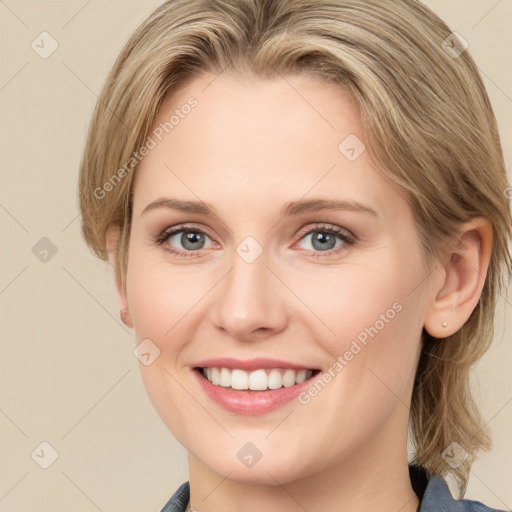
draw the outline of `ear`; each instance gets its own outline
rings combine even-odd
[[[433,291],[433,297],[426,316],[424,326],[426,331],[435,338],[444,338],[457,332],[466,322],[477,305],[484,285],[492,250],[493,230],[492,225],[488,219],[481,217],[476,217],[461,226],[458,235],[454,240],[454,248],[449,254],[446,261],[441,267],[441,277],[435,285]]]
[[[119,280],[115,271],[118,252],[118,245],[120,233],[119,232],[119,227],[115,225],[111,225],[107,230],[106,237],[106,244],[108,255],[115,277],[116,286],[120,302],[121,309],[120,312],[120,317],[124,324],[133,329],[133,324],[129,310],[127,299],[126,287]]]

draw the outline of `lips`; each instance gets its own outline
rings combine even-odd
[[[200,389],[204,392],[207,397],[227,411],[240,415],[251,416],[255,416],[270,413],[280,408],[296,399],[298,395],[312,385],[317,376],[314,376],[304,382],[288,387],[282,387],[278,389],[268,389],[259,391],[247,390],[240,390],[214,385],[205,378],[199,370],[192,372],[196,377]]]
[[[247,360],[237,360],[230,357],[220,359],[211,359],[198,362],[193,368],[199,382],[200,386],[207,396],[228,411],[244,415],[258,415],[268,413],[291,401],[311,383],[320,370],[311,368],[307,366],[288,361],[262,358]]]

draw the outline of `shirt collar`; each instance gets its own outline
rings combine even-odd
[[[409,464],[409,471],[411,484],[420,501],[420,506],[417,512],[442,512],[454,510],[453,506],[457,503],[452,496],[444,478],[440,475],[429,476],[426,470],[423,466]]]

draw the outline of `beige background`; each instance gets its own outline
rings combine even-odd
[[[0,361],[0,511],[157,512],[187,477],[186,453],[166,429],[147,398],[133,352],[134,336],[119,322],[117,301],[110,269],[91,255],[80,238],[76,194],[77,170],[89,118],[104,79],[124,41],[159,1],[98,0],[62,1],[0,0],[1,66],[0,70],[1,150],[0,224],[2,229],[0,291],[2,338]],[[512,300],[500,302],[495,345],[475,371],[482,409],[496,442],[493,451],[482,456],[474,468],[466,496],[500,508],[512,507],[512,450],[510,436],[512,421],[512,389],[509,376],[512,359]],[[512,153],[512,78],[510,60],[512,37],[512,2],[508,0],[430,0],[424,1],[464,37],[483,75],[500,124],[508,168]],[[44,60],[30,45],[45,30],[59,43],[56,51]],[[58,459],[45,470],[37,464],[50,460],[50,449],[38,446],[45,440],[58,452]],[[57,251],[53,256],[48,241],[38,242],[47,236]]]

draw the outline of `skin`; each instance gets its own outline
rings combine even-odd
[[[206,74],[190,82],[162,105],[154,126],[165,121],[193,95],[199,103],[143,160],[136,171],[126,288],[117,283],[121,305],[139,343],[148,337],[160,350],[160,357],[141,371],[148,394],[163,421],[189,454],[191,505],[202,512],[327,510],[415,512],[419,503],[409,481],[406,446],[409,406],[423,328],[440,339],[458,330],[477,304],[489,262],[492,230],[486,219],[475,219],[462,226],[454,250],[433,272],[425,267],[415,223],[404,191],[382,176],[366,150],[352,163],[337,148],[349,133],[366,143],[357,107],[344,90],[302,75],[253,82]],[[325,371],[349,349],[352,341],[398,301],[402,308],[307,406],[295,400],[268,414],[247,417],[224,410],[205,395],[191,371],[197,361],[214,357],[283,359]],[[354,200],[374,209],[377,215],[347,210],[325,210],[281,218],[279,211],[286,203],[306,198]],[[186,251],[178,235],[160,245],[154,242],[165,229],[189,222],[207,234],[203,248],[190,250],[192,257],[170,254],[166,248]],[[160,207],[142,213],[148,204],[162,197],[204,201],[213,207],[217,217]],[[324,252],[313,243],[311,232],[321,223],[346,230],[357,239],[350,245],[337,238],[336,247]],[[254,238],[264,251],[253,263],[247,263],[235,250],[248,235]],[[236,456],[247,442],[255,444],[263,457],[249,469]],[[116,230],[111,228],[106,239],[114,266]]]

